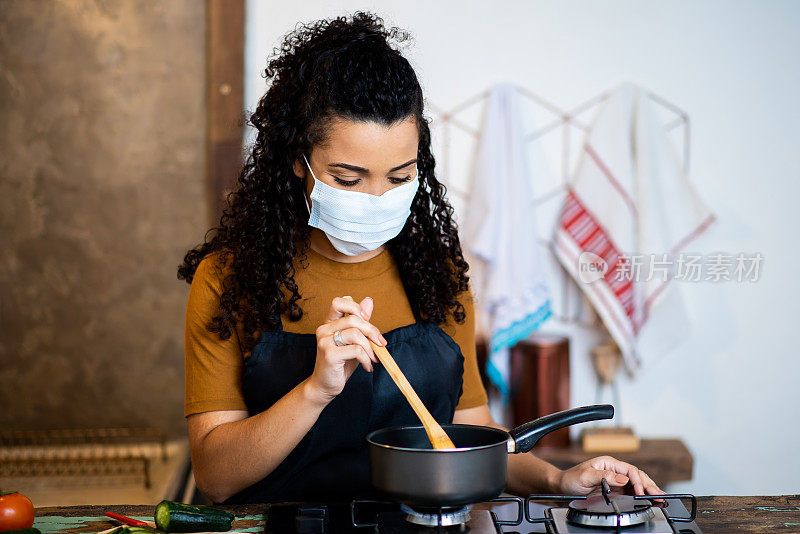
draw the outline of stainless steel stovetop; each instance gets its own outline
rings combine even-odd
[[[643,496],[631,497],[612,503],[607,499],[609,509],[604,509],[603,504],[589,502],[589,513],[576,517],[574,508],[586,507],[587,498],[574,496],[532,495],[525,498],[501,498],[473,505],[464,509],[443,509],[412,511],[393,502],[358,500],[348,503],[282,503],[269,505],[266,521],[266,533],[341,534],[430,534],[434,533],[505,534],[522,534],[535,533],[568,534],[611,533],[702,534],[694,520],[696,513],[696,498],[687,494],[659,496],[663,503],[656,503]],[[618,503],[630,504],[631,510],[619,510]],[[592,524],[600,523],[611,526],[583,526],[577,522]]]

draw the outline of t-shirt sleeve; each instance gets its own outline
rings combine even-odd
[[[187,306],[185,329],[185,417],[196,413],[227,410],[247,410],[242,391],[243,357],[237,331],[233,331],[228,339],[221,340],[218,334],[209,332],[207,327],[211,318],[218,313],[219,302],[224,274],[217,264],[217,255],[205,257],[199,264],[191,284]]]
[[[456,410],[477,407],[485,404],[489,401],[481,379],[478,367],[475,340],[475,331],[476,323],[473,297],[471,291],[466,291],[459,300],[464,307],[466,317],[463,324],[456,323],[452,318],[445,326],[444,331],[448,333],[459,346],[464,357],[463,389]]]

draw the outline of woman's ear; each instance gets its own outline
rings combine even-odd
[[[302,156],[295,159],[293,166],[293,172],[299,179],[305,180],[306,176],[306,168],[303,161]]]

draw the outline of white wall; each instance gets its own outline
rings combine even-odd
[[[708,494],[800,494],[798,387],[800,375],[797,268],[800,256],[795,244],[797,200],[800,195],[800,135],[800,90],[800,3],[791,1],[639,1],[437,2],[414,0],[375,3],[313,0],[292,3],[248,1],[246,65],[246,104],[250,110],[265,89],[262,73],[271,50],[296,23],[367,8],[413,33],[416,41],[406,53],[416,68],[429,101],[447,108],[499,81],[517,82],[567,110],[626,79],[650,89],[686,110],[692,120],[691,177],[719,220],[691,249],[696,252],[761,253],[765,257],[758,283],[699,283],[683,288],[696,327],[677,348],[633,378],[622,376],[620,386],[624,422],[633,425],[641,436],[681,436],[695,456],[695,477],[691,482],[672,485],[668,490]],[[572,328],[572,405],[595,402],[595,380],[586,354],[597,335]],[[456,151],[451,158],[465,162],[469,155]],[[562,330],[554,322],[544,329]]]

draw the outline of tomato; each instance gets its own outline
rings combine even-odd
[[[32,527],[34,520],[34,508],[30,500],[25,496],[17,492],[0,492],[0,531],[14,530]]]

